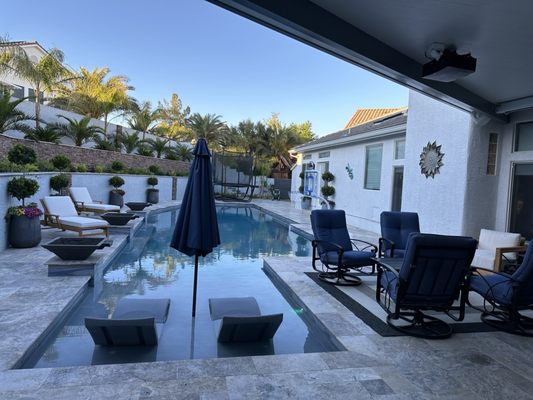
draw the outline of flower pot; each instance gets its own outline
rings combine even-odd
[[[118,206],[123,207],[124,203],[124,197],[123,195],[112,190],[112,191],[109,192],[109,204]]]
[[[147,201],[148,203],[157,204],[159,201],[159,189],[152,188],[148,188],[150,189],[147,189]]]
[[[120,213],[113,212],[109,213],[105,213],[99,216],[113,226],[122,226],[127,224],[130,220],[138,218],[137,214],[131,213]]]
[[[129,208],[133,211],[143,211],[144,209],[145,208],[151,206],[151,203],[147,202],[127,202],[126,205]]]
[[[301,199],[301,208],[306,210],[311,208],[311,198],[306,196],[303,196]]]
[[[8,240],[10,245],[15,248],[29,248],[37,246],[41,240],[41,234],[40,219],[37,217],[30,218],[25,216],[11,216],[9,223]]]

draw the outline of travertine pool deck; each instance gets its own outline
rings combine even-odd
[[[498,333],[457,334],[445,341],[431,341],[406,337],[380,337],[304,274],[310,270],[309,260],[290,257],[267,258],[264,263],[288,286],[347,349],[340,352],[198,360],[26,370],[10,370],[12,366],[58,314],[73,300],[87,282],[88,277],[48,277],[42,263],[51,255],[45,249],[16,249],[0,252],[0,399],[317,399],[533,399],[533,339]],[[257,206],[294,222],[293,229],[310,232],[308,211],[292,209],[289,202],[256,201]],[[113,235],[114,246],[105,250],[110,256],[126,239],[125,235]],[[350,227],[356,236],[376,239],[377,235]],[[59,232],[42,231],[49,237]]]

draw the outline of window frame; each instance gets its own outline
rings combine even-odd
[[[365,146],[365,163],[364,178],[364,182],[363,186],[365,190],[374,190],[378,191],[381,190],[381,176],[383,168],[383,143],[379,143],[377,144],[373,144]],[[369,187],[369,151],[373,149],[377,149],[378,148],[380,149],[379,172],[379,178],[377,182],[377,187]]]

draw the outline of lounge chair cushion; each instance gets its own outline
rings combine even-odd
[[[112,315],[112,319],[137,319],[149,317],[155,318],[155,322],[160,323],[166,322],[169,310],[170,303],[170,299],[166,298],[158,299],[130,298],[123,298],[118,303]]]
[[[91,196],[87,188],[85,187],[70,187],[69,191],[72,197],[75,202],[92,203],[93,203],[92,197]]]
[[[71,217],[60,217],[59,222],[64,225],[79,228],[86,229],[90,229],[92,228],[97,229],[104,228],[109,226],[108,222],[100,219],[91,218],[75,216]]]
[[[112,211],[120,211],[120,206],[107,204],[93,203],[84,203],[84,208],[91,210]]]
[[[245,342],[258,341],[272,339],[280,325],[283,319],[283,314],[261,315],[257,300],[253,297],[244,297],[242,298],[227,298],[209,299],[209,304],[211,319],[216,321],[217,340],[220,342]]]
[[[46,196],[43,200],[45,204],[47,210],[49,214],[58,216],[63,217],[67,217],[78,216],[78,213],[73,202],[69,196]]]
[[[469,289],[476,292],[488,300],[492,300],[505,305],[510,305],[512,301],[513,287],[513,281],[510,276],[506,276],[498,274],[490,274],[492,275],[476,276],[471,277]]]
[[[520,234],[516,233],[503,232],[484,229],[481,229],[480,234],[478,247],[471,265],[489,269],[494,269],[496,248],[509,247],[514,247],[520,245]],[[506,253],[505,256],[508,260],[516,260],[516,253]]]
[[[360,251],[344,251],[342,260],[343,266],[354,267],[372,265],[374,262],[370,259],[376,256],[376,254],[372,252]],[[320,257],[321,261],[325,264],[336,265],[338,264],[338,253],[335,251],[330,251],[321,254]]]

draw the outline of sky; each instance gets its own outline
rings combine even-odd
[[[264,120],[275,111],[284,123],[311,121],[314,132],[320,136],[341,130],[357,108],[398,107],[407,105],[408,90],[403,87],[216,6],[203,0],[92,0],[88,1],[58,0],[0,0],[0,34],[12,40],[36,40],[46,48],[56,47],[65,52],[65,62],[76,69],[82,66],[89,68],[108,66],[112,75],[126,75],[135,89],[131,94],[139,100],[148,100],[154,104],[176,92],[192,112],[220,114],[230,125],[245,119]]]

